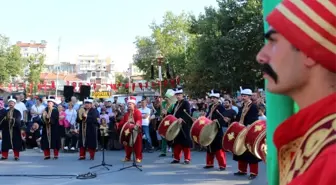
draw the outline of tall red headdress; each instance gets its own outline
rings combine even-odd
[[[333,72],[336,72],[336,0],[285,0],[279,4],[271,14],[266,18],[271,27],[286,38],[294,46],[311,58],[322,65],[325,68]]]

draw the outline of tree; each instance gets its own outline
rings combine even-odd
[[[123,84],[123,85],[119,87],[117,91],[118,91],[119,94],[125,94],[129,93],[129,89],[124,86],[125,84],[129,83],[129,82],[128,78],[127,78],[120,74],[119,74],[115,76],[116,80],[116,84],[120,84],[119,83]]]
[[[9,44],[9,38],[2,35],[0,35],[0,84],[6,83],[11,81],[11,77],[15,77],[18,76],[23,75],[23,70],[26,64],[24,60],[22,58],[20,54],[20,48],[17,46],[13,46]]]
[[[190,28],[190,32],[196,34],[197,38],[195,42],[194,51],[191,56],[194,64],[188,67],[192,68],[191,72],[188,76],[188,89],[197,89],[203,93],[213,88],[221,89],[231,93],[241,85],[253,88],[263,83],[260,71],[259,66],[255,61],[255,57],[258,51],[263,46],[263,28],[261,0],[236,1],[232,0],[218,1],[219,9],[217,10],[211,7],[205,9],[205,15],[200,15],[197,19],[193,16],[193,23]]]
[[[175,15],[168,11],[163,18],[163,23],[159,25],[154,22],[150,26],[152,33],[150,37],[137,37],[135,44],[138,52],[134,55],[134,64],[146,73],[147,80],[150,75],[150,65],[155,62],[156,55],[159,50],[162,53],[165,59],[173,68],[175,73],[180,76],[184,86],[190,95],[202,95],[211,89],[216,88],[231,93],[240,86],[247,86],[251,88],[258,86],[262,86],[263,82],[259,66],[255,61],[255,57],[258,51],[263,45],[263,31],[262,8],[261,0],[218,0],[218,8],[210,7],[205,8],[205,13],[200,15],[196,18],[195,16],[188,14]]]
[[[141,70],[145,72],[145,78],[148,79],[150,78],[151,65],[157,66],[156,58],[159,52],[163,55],[165,63],[169,63],[171,70],[171,75],[175,74],[182,77],[186,75],[186,50],[189,42],[192,36],[188,31],[191,23],[190,20],[190,15],[185,13],[181,13],[180,15],[175,15],[171,12],[166,12],[163,18],[162,24],[158,24],[154,22],[149,26],[152,31],[151,36],[145,37],[136,37],[135,45],[137,49],[137,53],[133,57],[135,65]],[[162,70],[162,74],[165,75],[166,65],[163,65]],[[157,73],[154,74],[157,76]]]
[[[37,86],[40,82],[40,75],[43,69],[45,60],[45,55],[39,54],[35,54],[37,55],[32,55],[30,56],[26,59],[28,67],[29,67],[28,81],[30,84],[34,84],[34,88],[33,90],[35,94],[37,91]]]

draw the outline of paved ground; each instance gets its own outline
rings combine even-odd
[[[236,177],[231,174],[237,170],[236,162],[231,160],[232,158],[231,154],[227,154],[228,166],[226,171],[221,172],[214,170],[203,170],[205,152],[192,152],[192,164],[188,165],[178,164],[173,165],[169,163],[172,157],[158,158],[158,153],[145,153],[142,164],[143,173],[134,168],[129,169],[122,171],[118,171],[121,167],[130,165],[132,163],[126,163],[120,162],[124,155],[123,151],[110,151],[106,153],[106,162],[114,165],[109,171],[101,168],[89,170],[89,167],[101,163],[101,152],[97,153],[96,161],[77,161],[77,153],[73,154],[61,154],[60,160],[54,160],[44,161],[41,153],[30,150],[21,153],[21,160],[17,162],[11,159],[7,161],[0,161],[0,184],[9,185],[73,185],[77,184],[84,185],[93,184],[98,185],[126,185],[130,184],[135,185],[180,185],[184,184],[197,185],[243,185],[247,184],[262,185],[266,185],[266,172],[264,163],[260,163],[259,171],[260,175],[255,180],[251,181],[247,180],[247,177]],[[75,178],[55,177],[5,177],[1,176],[7,174],[17,174],[24,175],[28,174],[39,175],[76,175],[86,173],[91,171],[97,173],[97,178],[88,180],[79,180]]]

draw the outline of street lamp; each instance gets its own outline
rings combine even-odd
[[[59,74],[60,60],[60,49],[61,37],[59,37],[58,44],[58,48],[57,59],[57,63],[56,67],[57,65],[56,71],[57,69],[56,74],[56,83],[55,96],[57,99],[58,93],[58,87],[59,83],[58,85],[59,78]]]
[[[162,70],[161,72],[162,68],[161,69],[163,61],[164,58],[160,52],[159,51],[159,55],[158,53],[156,60],[157,59],[158,64],[159,78],[160,83],[159,84],[159,89],[160,87],[159,91],[160,97],[162,94]]]

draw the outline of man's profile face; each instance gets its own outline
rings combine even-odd
[[[254,101],[258,99],[258,97],[257,93],[253,93],[251,99]]]
[[[128,109],[133,110],[134,110],[135,105],[133,103],[129,103],[127,104],[128,108]]]
[[[86,109],[90,109],[92,107],[92,103],[86,102],[84,105]]]
[[[51,101],[48,101],[48,105],[49,107],[53,107],[54,105],[55,104]]]
[[[251,99],[249,95],[243,95],[245,94],[241,95],[243,101],[245,102],[250,100]]]
[[[175,95],[178,100],[182,100],[184,98],[183,95],[184,94],[175,94]]]
[[[296,49],[288,40],[271,28],[265,35],[266,40],[267,38],[267,43],[262,47],[257,56],[257,61],[265,68],[263,77],[268,81],[267,88],[270,92],[282,94],[287,94],[303,85],[308,77],[307,74],[307,69],[304,64],[304,63],[307,58],[304,54]]]
[[[11,101],[8,103],[8,105],[10,108],[14,108],[15,106],[15,102]]]
[[[141,102],[141,106],[146,107],[146,103],[148,103],[144,100],[142,101]]]

